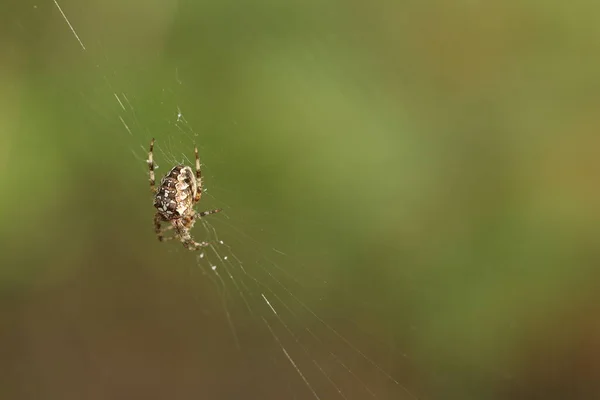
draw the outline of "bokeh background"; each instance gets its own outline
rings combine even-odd
[[[600,260],[600,94],[600,8],[587,1],[295,1],[59,1],[86,48],[79,44],[53,1],[0,1],[0,397],[4,399],[300,399],[321,398],[376,399],[600,399],[600,329],[598,268]],[[175,243],[159,244],[154,237],[144,151],[151,136],[157,137],[159,173],[200,146],[208,190],[198,209],[225,207],[225,214],[209,220],[231,249],[262,286],[235,269],[235,281],[218,282],[198,259]],[[280,318],[269,312],[259,294],[266,293],[281,310]],[[133,107],[121,109],[113,93],[126,93]],[[293,356],[309,387],[285,357],[282,346]],[[376,367],[347,345],[346,340],[372,360]],[[180,108],[187,123],[174,125]],[[249,284],[237,295],[234,282]]]

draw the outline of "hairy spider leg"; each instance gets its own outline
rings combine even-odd
[[[196,172],[197,188],[197,192],[194,201],[195,203],[199,201],[201,197],[202,193],[202,183],[201,166],[197,146],[195,146],[195,162]],[[223,210],[220,209],[216,209],[214,210],[206,211],[199,213],[194,213],[194,218],[201,218],[207,215],[217,213]]]
[[[202,195],[202,181],[201,166],[197,147],[196,145],[194,149],[195,153],[195,161],[197,189],[197,191],[193,201],[195,203],[199,201]]]
[[[204,217],[204,216],[220,212],[223,210],[221,209],[215,209],[213,210],[205,211],[198,213],[197,211],[194,215],[194,218],[198,219]]]
[[[200,167],[200,158],[198,155],[198,146],[194,146],[194,154],[196,157],[196,182],[197,186],[196,197],[194,197],[194,203],[198,202],[202,196],[202,170]],[[219,209],[207,211],[202,211],[204,212],[194,214],[194,218],[201,218],[207,215],[217,213],[221,211],[220,207]]]
[[[175,238],[175,236],[164,237],[164,233],[174,228],[174,225],[170,224],[167,226],[163,228],[162,226],[162,222],[165,222],[162,216],[157,212],[154,217],[154,221],[155,233],[157,236],[158,240],[162,242],[163,241],[171,240]]]
[[[209,243],[205,242],[198,242],[194,241],[189,232],[189,228],[184,221],[183,222],[181,219],[173,221],[173,222],[178,235],[182,242],[185,247],[190,250],[198,250],[201,248],[209,246]],[[190,224],[190,222],[187,223]]]
[[[154,174],[155,165],[153,160],[153,156],[154,138],[152,138],[149,149],[148,158],[147,162],[149,167],[149,178],[150,186],[152,193],[156,194],[158,190],[155,185],[155,172]]]

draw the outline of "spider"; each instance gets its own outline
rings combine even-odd
[[[176,165],[163,177],[158,188],[155,185],[155,180],[153,154],[154,138],[150,143],[148,159],[150,188],[154,196],[154,206],[157,210],[154,219],[155,232],[159,241],[169,240],[175,238],[179,240],[189,250],[196,250],[210,245],[206,242],[196,242],[192,237],[190,232],[196,220],[210,214],[219,213],[221,209],[210,210],[199,213],[194,210],[193,206],[200,200],[202,193],[202,180],[200,164],[197,147],[195,147],[195,177],[191,167],[183,165]],[[174,236],[164,237],[165,232],[171,229],[175,230]],[[162,222],[170,222],[170,226],[163,228]]]

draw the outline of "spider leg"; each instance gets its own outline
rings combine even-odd
[[[183,237],[182,240],[183,245],[189,250],[192,251],[198,250],[202,248],[210,246],[209,245],[209,243],[205,242],[197,242],[192,239],[188,234],[188,238]]]
[[[200,200],[202,193],[202,182],[201,167],[197,146],[195,146],[195,163],[196,175],[197,191],[193,201],[196,203]]]
[[[162,228],[161,224],[164,220],[162,216],[158,213],[156,213],[154,218],[154,222],[155,232],[159,241],[164,241],[173,239],[173,237],[166,237],[166,238],[162,235],[167,231],[172,229],[175,227],[172,225],[170,225],[164,228]]]
[[[211,210],[200,212],[201,213],[196,212],[194,215],[194,218],[197,219],[201,218],[207,215],[214,214],[222,211],[222,209],[213,209],[215,210]]]
[[[191,222],[185,222],[178,220],[174,222],[177,234],[183,244],[187,249],[192,251],[197,250],[204,247],[208,247],[210,243],[204,242],[198,242],[194,241],[189,232],[189,227],[186,225],[190,225]]]
[[[147,162],[149,167],[149,178],[150,186],[152,193],[157,193],[157,189],[155,186],[155,176],[154,172],[155,166],[153,159],[154,138],[152,138],[149,149],[148,158]]]
[[[171,240],[177,238],[177,236],[169,236],[165,237],[164,234],[168,231],[172,230],[175,227],[172,225],[170,225],[161,230],[160,235],[161,233],[161,239],[158,240],[165,241]]]

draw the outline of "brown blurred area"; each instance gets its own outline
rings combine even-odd
[[[600,331],[598,283],[600,258],[600,118],[599,6],[586,2],[507,1],[355,2],[324,1],[240,2],[158,0],[151,2],[58,1],[81,41],[76,38],[54,2],[0,0],[0,383],[0,399],[444,399],[600,399]],[[210,217],[211,232],[197,225],[193,235],[227,243],[217,249],[230,261],[198,259],[176,243],[159,243],[154,236],[145,154],[151,136],[157,138],[158,175],[193,155],[193,143],[199,144],[207,189],[198,209],[224,208],[226,213]]]

